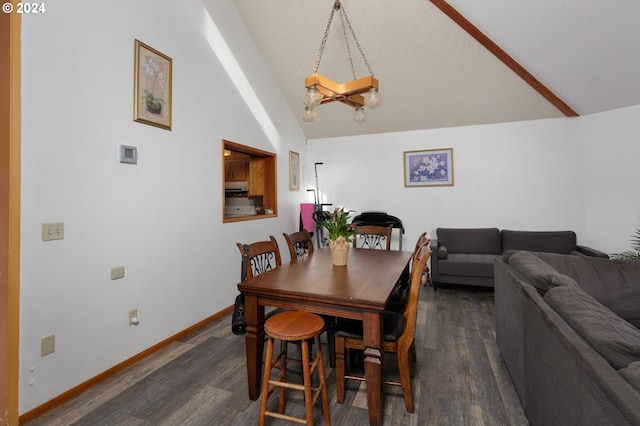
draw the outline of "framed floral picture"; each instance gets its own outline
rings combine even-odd
[[[171,131],[172,85],[172,59],[138,40],[135,38],[134,61],[134,121],[166,129]]]
[[[453,151],[451,147],[446,149],[441,149],[418,151],[404,151],[404,187],[429,186],[453,186],[454,182],[453,167]]]
[[[297,152],[289,151],[289,191],[297,191],[300,189],[299,178],[300,169],[299,164],[299,155]]]

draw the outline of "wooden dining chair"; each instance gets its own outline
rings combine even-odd
[[[243,244],[238,242],[237,245],[242,257],[241,266],[241,281],[247,280],[270,270],[275,269],[280,267],[282,263],[279,247],[274,237],[270,235],[269,240],[256,242],[249,244]],[[281,307],[276,309],[272,309],[265,313],[265,318],[284,311]]]
[[[402,314],[389,311],[383,312],[384,340],[382,347],[385,353],[396,353],[400,382],[385,380],[383,383],[402,387],[405,405],[408,412],[413,413],[414,409],[411,381],[411,349],[414,345],[417,318],[418,300],[423,269],[432,252],[429,246],[422,246],[417,252],[417,260],[411,273],[411,277],[407,307]],[[345,395],[345,380],[352,380],[366,381],[363,376],[345,375],[345,349],[366,350],[363,340],[363,322],[349,319],[340,319],[337,324],[336,341],[336,387],[337,401],[343,404]]]
[[[415,254],[419,248],[419,247],[426,246],[430,246],[432,239],[427,237],[425,232],[423,233],[416,244],[416,247],[414,251],[414,257],[413,262],[416,263]],[[426,275],[426,279],[424,285],[426,286],[431,282],[430,278],[429,267],[426,263],[423,270],[423,275]]]
[[[423,232],[422,232],[418,238],[414,247],[413,253],[415,255],[420,247],[424,245],[427,239],[427,232],[425,231]]]
[[[237,246],[240,251],[242,257],[241,268],[241,282],[271,270],[279,268],[282,265],[279,247],[276,240],[273,236],[269,236],[269,240],[255,242],[250,244],[243,244],[238,242]],[[277,357],[289,360],[288,356],[287,341],[281,341],[279,351]],[[272,308],[265,312],[265,321],[270,318],[280,313],[286,312],[285,308]]]
[[[403,312],[408,301],[409,287],[411,276],[410,270],[408,270],[400,279],[391,296],[387,305],[387,310],[389,310],[401,313]],[[417,240],[413,251],[411,271],[414,267],[418,260],[418,251],[424,246],[428,246],[432,240],[427,237],[427,232],[423,232]]]
[[[310,254],[312,254],[314,250],[313,243],[310,233],[305,229],[301,231],[296,232],[289,234],[283,233],[284,238],[287,243],[290,255],[290,260],[293,261],[300,257]]]
[[[415,254],[421,246],[430,245],[433,239],[427,237],[427,232],[423,232],[419,237],[416,243],[414,250],[414,256],[413,260],[415,263]],[[427,276],[424,284],[426,286],[431,283],[430,273],[429,266],[425,265],[423,273]]]
[[[252,278],[271,269],[277,268],[281,266],[281,256],[277,242],[273,236],[270,236],[268,241],[262,241],[246,244],[236,243],[239,249],[242,257],[241,281]]]
[[[384,227],[386,226],[370,225],[356,226],[356,232],[354,236],[353,243],[354,248],[376,249],[383,250],[390,250],[391,246],[391,242],[392,226]]]

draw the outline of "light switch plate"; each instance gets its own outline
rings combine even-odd
[[[51,334],[53,335],[46,336],[41,339],[41,356],[43,357],[52,353],[55,352],[55,334]]]
[[[132,309],[134,310],[129,311],[129,316],[128,314],[129,321],[129,325],[138,325],[138,313],[137,309]]]
[[[124,278],[125,274],[125,267],[123,266],[118,266],[120,267],[115,267],[111,268],[111,280],[119,279]]]

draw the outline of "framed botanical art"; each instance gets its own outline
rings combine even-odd
[[[451,147],[446,149],[441,149],[417,151],[404,151],[404,187],[430,186],[453,186],[454,182],[453,177],[453,151]]]
[[[134,52],[134,121],[166,129],[171,131],[172,87],[172,59],[136,39]]]
[[[299,180],[299,175],[300,171],[299,164],[299,155],[297,152],[289,151],[289,191],[298,191],[300,187]]]

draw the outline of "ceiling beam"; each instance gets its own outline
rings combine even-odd
[[[439,9],[500,60],[532,87],[535,90],[559,110],[568,117],[575,117],[580,115],[577,113],[523,67],[501,48],[449,4],[443,0],[429,0]]]

